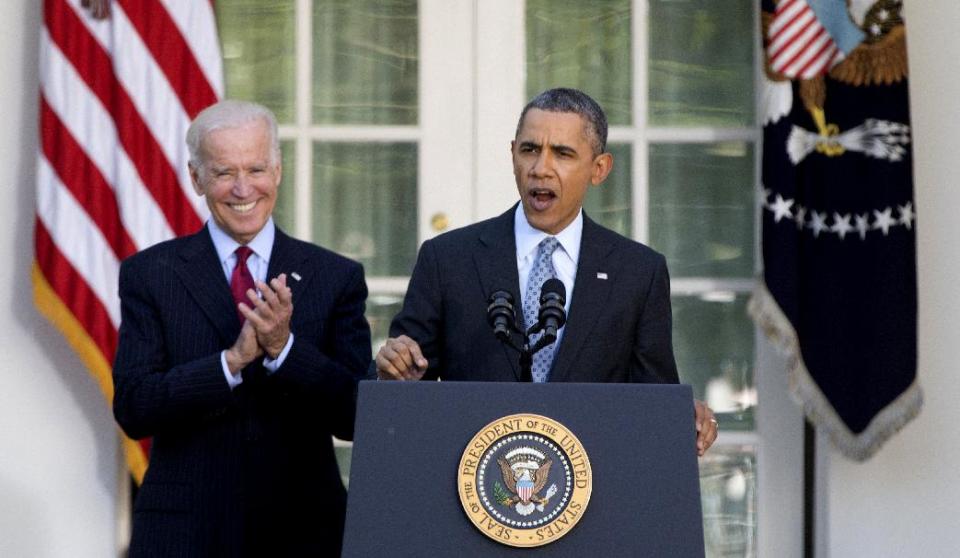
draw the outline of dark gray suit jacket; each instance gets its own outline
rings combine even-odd
[[[550,381],[577,382],[626,382],[677,383],[678,377],[672,347],[669,279],[664,257],[647,247],[604,228],[585,216],[579,261],[567,324],[555,359]],[[514,233],[514,207],[501,216],[446,233],[422,244],[401,313],[392,321],[390,336],[405,334],[417,341],[429,362],[426,379],[494,381],[518,381],[520,374],[517,353],[498,342],[485,318],[488,295],[498,290],[510,290],[519,309],[520,293]]]
[[[268,376],[259,359],[242,371],[244,382],[231,392],[223,374],[219,353],[233,344],[240,329],[232,296],[207,229],[194,235],[161,243],[125,260],[120,270],[122,320],[114,369],[114,414],[124,431],[133,438],[152,437],[150,464],[135,502],[130,556],[339,556],[346,497],[334,456],[330,435],[352,439],[356,386],[370,362],[370,332],[363,313],[367,293],[361,265],[328,251],[277,232],[267,277],[286,272],[293,295],[294,310],[290,327],[296,339],[281,368]]]

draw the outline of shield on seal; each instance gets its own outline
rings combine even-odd
[[[517,493],[523,503],[528,503],[533,494],[534,484],[533,480],[519,480],[516,484],[517,489]]]

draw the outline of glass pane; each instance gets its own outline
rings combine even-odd
[[[750,558],[756,556],[757,513],[756,508],[756,457],[754,448],[747,446],[714,446],[700,461],[700,478],[706,558]]]
[[[589,2],[578,0],[528,0],[526,4],[527,96],[531,98],[544,90],[556,87],[571,87],[583,90],[599,102],[604,109],[611,125],[626,125],[632,122],[631,101],[632,97],[631,34],[631,0],[596,0]]]
[[[282,178],[273,215],[276,224],[288,234],[294,234],[295,228],[295,179],[296,175],[295,154],[295,141],[281,141],[282,161]]]
[[[753,58],[755,6],[753,0],[731,0],[720,2],[716,0],[649,0],[649,79],[649,123],[656,126],[747,126],[754,122],[754,71]]]
[[[388,338],[390,321],[401,311],[404,294],[385,294],[371,293],[368,297],[366,307],[366,317],[371,327],[372,351],[373,356]]]
[[[651,245],[666,255],[672,277],[728,277],[746,278],[754,276],[754,160],[753,145],[745,142],[725,142],[713,144],[662,144],[649,146],[650,190],[649,226]]]
[[[363,263],[367,276],[406,276],[412,271],[417,249],[417,145],[412,143],[315,143],[314,148],[313,171],[313,241]]]
[[[325,0],[313,2],[313,120],[319,124],[416,124],[418,120],[418,9],[417,0]]]
[[[591,187],[588,191],[583,203],[584,211],[594,220],[604,226],[630,238],[632,231],[632,187],[632,165],[631,146],[627,144],[608,144],[608,149],[614,156],[613,170],[604,183],[597,187]]]
[[[224,65],[226,93],[229,98],[249,100],[263,104],[274,111],[279,122],[293,122],[295,112],[295,3],[281,0],[217,0],[215,4]]]
[[[349,480],[350,470],[352,463],[352,443],[345,445],[336,444],[334,448],[335,456],[338,463],[342,481],[345,487],[349,488]]]
[[[754,410],[757,400],[754,384],[754,327],[745,310],[750,293],[737,294],[732,292],[716,290],[706,292],[698,296],[672,296],[674,349],[681,381],[693,387],[695,397],[706,402],[717,414],[725,430],[751,430],[754,425]]]

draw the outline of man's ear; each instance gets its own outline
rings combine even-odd
[[[199,175],[200,171],[199,167],[191,162],[188,164],[188,168],[191,179],[195,192],[200,196],[204,196],[204,191],[201,180]]]
[[[613,166],[613,154],[606,152],[595,157],[593,163],[593,170],[591,178],[591,182],[594,187],[602,183],[607,177],[612,170]]]

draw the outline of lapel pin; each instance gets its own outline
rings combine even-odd
[[[299,281],[301,280],[301,276],[296,272],[291,272],[291,276],[294,280]]]
[[[597,274],[597,278],[603,280],[607,280],[608,278],[608,274],[604,272],[598,272]]]

